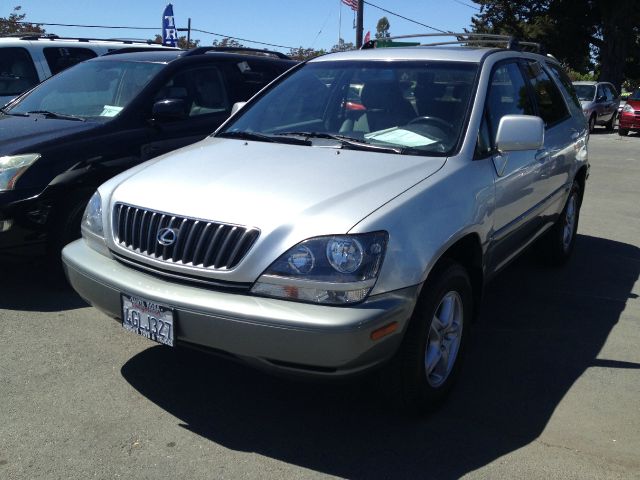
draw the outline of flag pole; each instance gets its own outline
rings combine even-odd
[[[338,0],[339,6],[339,20],[338,39],[337,44],[340,45],[341,33],[341,10],[342,0]]]

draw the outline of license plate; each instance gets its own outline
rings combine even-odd
[[[174,312],[172,308],[155,302],[138,297],[122,294],[122,325],[127,330],[162,344],[174,346]]]

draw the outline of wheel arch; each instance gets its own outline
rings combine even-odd
[[[578,171],[575,176],[575,180],[578,184],[580,188],[580,204],[581,206],[584,196],[585,189],[586,187],[586,183],[588,171],[588,167],[584,164]]]

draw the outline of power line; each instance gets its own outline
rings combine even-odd
[[[126,26],[89,25],[53,23],[37,22],[32,21],[28,22],[21,21],[17,21],[16,24],[31,25],[57,26],[66,27],[96,28],[111,29],[149,30],[161,30],[161,27],[148,27]],[[237,37],[207,31],[193,28],[192,27],[191,31],[207,34],[223,37],[246,42],[282,48],[292,49],[296,47],[287,46],[258,41]]]
[[[383,11],[387,13],[411,22],[441,33],[451,33],[442,30],[417,21],[396,13],[378,6],[371,3],[367,1],[364,1],[365,4]]]

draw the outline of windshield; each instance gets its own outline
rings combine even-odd
[[[468,108],[478,64],[454,62],[376,61],[323,61],[308,63],[279,83],[222,130],[217,136],[238,137],[257,134],[270,137],[272,142],[287,136],[303,137],[312,146],[338,145],[344,148],[365,148],[373,150],[422,155],[447,155],[456,147]]]
[[[16,96],[37,84],[39,80],[31,58],[26,49],[22,48],[0,48],[0,96]]]
[[[595,96],[596,90],[595,85],[574,84],[575,91],[580,101],[593,101]]]
[[[67,69],[38,86],[17,103],[6,111],[10,114],[27,114],[31,112],[51,112],[58,115],[85,118],[105,118],[117,116],[137,95],[142,89],[165,65],[146,62],[112,61],[88,61]]]

